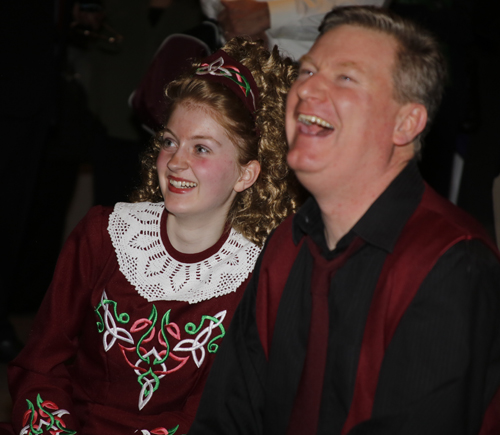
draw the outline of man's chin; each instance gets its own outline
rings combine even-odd
[[[318,165],[314,158],[307,150],[303,150],[295,148],[289,150],[287,157],[287,162],[291,169],[296,172],[300,172],[307,171],[305,172],[313,171]]]

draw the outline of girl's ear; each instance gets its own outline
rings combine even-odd
[[[261,169],[259,162],[255,160],[251,160],[251,161],[241,168],[241,174],[239,178],[234,187],[235,192],[241,192],[247,189],[253,185],[257,179]]]
[[[410,103],[402,106],[398,114],[393,134],[393,141],[394,145],[399,146],[410,144],[425,128],[427,121],[427,110],[422,104],[414,103]]]

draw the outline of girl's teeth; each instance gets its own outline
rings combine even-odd
[[[197,184],[193,182],[183,181],[176,181],[178,180],[169,179],[170,184],[177,188],[192,188],[197,186]]]

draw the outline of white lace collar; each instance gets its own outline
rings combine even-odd
[[[149,301],[164,300],[183,301],[193,303],[234,292],[252,271],[261,249],[232,228],[228,238],[217,253],[197,263],[182,263],[176,260],[168,253],[161,240],[161,218],[164,208],[164,203],[117,203],[109,219],[108,231],[115,249],[120,270],[126,278],[136,289],[138,293]]]

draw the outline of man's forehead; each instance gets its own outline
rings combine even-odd
[[[314,64],[315,63],[313,58],[308,54],[304,54],[306,55],[302,55],[299,60],[299,64],[310,63]]]
[[[335,66],[346,67],[364,71],[368,69],[372,61],[377,60],[384,46],[389,49],[388,53],[391,60],[387,59],[391,65],[397,50],[398,43],[394,36],[378,30],[349,24],[344,24],[335,28],[329,30],[319,37],[309,52],[302,56],[299,60],[300,64],[309,63],[315,66],[320,66],[320,64],[335,64]]]
[[[354,60],[350,60],[346,59],[347,60],[341,60],[335,63],[338,65],[338,66],[351,69],[357,69],[362,71],[366,68],[359,62]],[[317,66],[315,65],[319,62],[315,61],[314,57],[308,54],[304,54],[299,60],[300,65],[305,64],[311,64]],[[320,61],[323,60],[328,60],[328,58],[326,59],[319,59]]]

